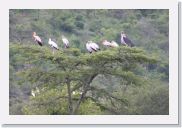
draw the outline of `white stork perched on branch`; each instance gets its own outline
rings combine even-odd
[[[99,45],[91,41],[90,42],[91,48],[95,49],[96,51],[100,50],[99,46],[97,46]]]
[[[111,47],[111,43],[109,41],[105,40],[101,43],[105,46],[110,47]]]
[[[89,53],[92,53],[93,51],[90,45],[90,43],[86,43],[86,47]]]
[[[96,43],[95,43],[91,41],[89,41],[86,43],[86,47],[89,53],[96,52],[101,49],[99,47]]]
[[[67,38],[63,35],[62,38],[63,43],[65,48],[69,48],[69,42]]]
[[[53,51],[53,55],[54,53],[55,48],[57,50],[59,50],[58,45],[54,42],[50,39],[52,38],[49,38],[48,44],[50,45]]]
[[[133,47],[134,45],[130,39],[128,38],[124,32],[121,32],[121,44],[123,44],[127,46]]]
[[[119,46],[115,41],[111,41],[111,47],[118,47]]]
[[[43,43],[40,37],[36,35],[36,32],[33,32],[32,37],[33,37],[35,42],[39,44],[41,47],[43,44]]]

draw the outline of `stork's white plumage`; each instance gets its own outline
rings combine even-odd
[[[69,42],[67,38],[63,36],[62,35],[62,40],[65,48],[69,48]]]
[[[100,50],[100,49],[98,45],[99,44],[93,43],[95,42],[90,41],[90,47],[95,50],[97,51]]]
[[[97,46],[99,45],[91,41],[89,41],[86,43],[86,47],[89,53],[91,53],[95,51],[96,53],[99,49],[100,50],[99,46]]]
[[[54,42],[50,39],[52,38],[49,38],[48,44],[54,49],[59,50],[58,45]]]
[[[118,47],[119,46],[115,41],[111,41],[111,47]]]
[[[111,43],[109,41],[105,40],[101,43],[105,46],[110,47],[111,47]]]
[[[41,47],[43,44],[43,43],[40,37],[36,35],[36,32],[33,32],[32,37],[33,37],[35,42],[39,44]]]
[[[52,38],[49,38],[48,44],[50,45],[53,51],[53,55],[54,53],[55,48],[57,50],[59,50],[58,45],[54,42],[50,39]]]
[[[93,52],[92,48],[91,48],[89,43],[86,43],[86,47],[89,53],[92,53]]]

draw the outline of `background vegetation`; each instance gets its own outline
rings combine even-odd
[[[10,74],[9,97],[10,114],[16,115],[27,114],[57,114],[61,115],[66,114],[93,114],[97,115],[114,114],[126,115],[131,114],[145,114],[153,115],[151,114],[163,115],[169,114],[169,87],[168,83],[169,73],[169,64],[168,60],[169,56],[169,41],[168,43],[169,19],[168,10],[145,10],[141,9],[135,10],[41,10],[17,9],[15,10],[9,10],[9,23],[10,61],[9,70]],[[87,53],[85,45],[87,40],[92,40],[100,45],[102,51],[92,54]],[[120,32],[124,30],[136,46],[131,48],[120,45]],[[118,49],[106,48],[102,46],[101,41],[106,39],[110,41],[115,40],[120,46]],[[52,38],[58,45],[61,49],[53,55],[48,43],[48,38]],[[32,35],[33,30],[40,36],[44,43],[44,47],[40,47],[33,42]],[[65,35],[70,42],[70,49],[64,49],[62,44],[61,35]],[[37,96],[33,97],[31,94],[33,90]]]

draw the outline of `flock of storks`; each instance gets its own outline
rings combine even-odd
[[[100,51],[100,48],[98,44],[92,41],[87,41],[86,46],[87,51],[90,53],[97,52],[99,49]],[[130,39],[128,38],[124,32],[121,32],[121,45],[130,46],[128,47],[133,47],[134,45]],[[110,41],[105,40],[101,42],[104,46],[109,47],[111,47],[116,48],[114,47],[119,47],[118,43],[117,43],[114,41],[108,42]],[[33,32],[32,36],[34,39],[34,40],[38,45],[43,46],[43,43],[41,39],[36,33],[37,32]],[[57,44],[49,38],[48,44],[50,45],[53,51],[53,55],[54,54],[54,50],[59,50],[59,48]],[[69,48],[69,44],[70,44],[67,38],[63,35],[62,37],[62,41],[64,45],[64,48]],[[36,86],[36,90],[32,90],[31,93],[34,98],[37,92],[38,94],[39,92],[39,90]],[[73,93],[74,94],[75,94],[74,90]]]
[[[87,51],[90,53],[97,52],[99,49],[100,51],[100,48],[98,44],[92,41],[87,41],[86,46]],[[121,32],[121,45],[130,46],[128,47],[132,47],[135,45],[132,42],[127,36],[124,32]],[[117,43],[114,41],[108,42],[110,41],[105,40],[101,42],[103,43],[102,44],[107,47],[117,47],[119,46],[118,43]],[[37,32],[33,32],[32,38],[33,36],[34,40],[38,45],[43,46],[43,43],[41,39],[36,33]],[[53,55],[54,54],[54,50],[59,50],[59,48],[57,44],[49,38],[48,44],[50,45],[53,51]],[[62,39],[64,46],[64,48],[69,48],[69,42],[67,38],[66,38],[63,34]]]

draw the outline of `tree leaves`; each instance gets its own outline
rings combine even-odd
[[[17,55],[18,53],[22,58],[19,60],[23,60],[29,58],[29,67],[23,69],[17,72],[17,75],[22,78],[22,81],[28,81],[33,84],[36,83],[39,88],[43,88],[46,87],[58,89],[59,87],[63,88],[60,90],[65,91],[65,85],[70,86],[68,91],[69,97],[69,101],[67,105],[69,104],[70,108],[70,112],[79,113],[79,108],[82,103],[88,95],[87,92],[91,89],[95,89],[90,86],[95,77],[100,74],[105,75],[110,75],[116,77],[121,78],[126,81],[128,85],[140,85],[144,84],[144,80],[140,76],[135,74],[136,73],[131,70],[137,68],[137,64],[151,63],[155,63],[156,60],[145,55],[143,50],[135,48],[121,47],[115,49],[111,49],[97,52],[92,54],[85,53],[81,53],[79,49],[74,48],[58,51],[53,55],[50,48],[44,47],[40,47],[27,45],[11,44],[10,47],[10,51],[14,51]],[[104,89],[96,90],[111,98],[124,103],[124,104],[128,104],[126,100],[118,98],[108,93]],[[72,99],[72,94],[73,90],[80,90],[81,92],[80,96],[72,103],[72,100],[74,100],[74,96]],[[28,111],[29,106],[24,108],[25,113],[29,113]],[[42,96],[40,93],[40,98],[46,97],[44,91]],[[41,65],[46,65],[50,67],[45,68]],[[50,114],[55,114],[55,110],[53,113],[51,110]],[[38,100],[36,97],[31,100]],[[96,103],[96,100],[91,100]],[[42,63],[40,66],[38,62]],[[58,91],[53,93],[60,93]],[[74,110],[71,109],[75,106]],[[21,62],[23,66],[23,61],[21,61]],[[38,109],[34,111],[39,111]],[[46,111],[42,113],[47,113]],[[61,96],[68,95],[66,94]],[[76,104],[76,106],[72,104]],[[77,103],[75,101],[77,100]]]

